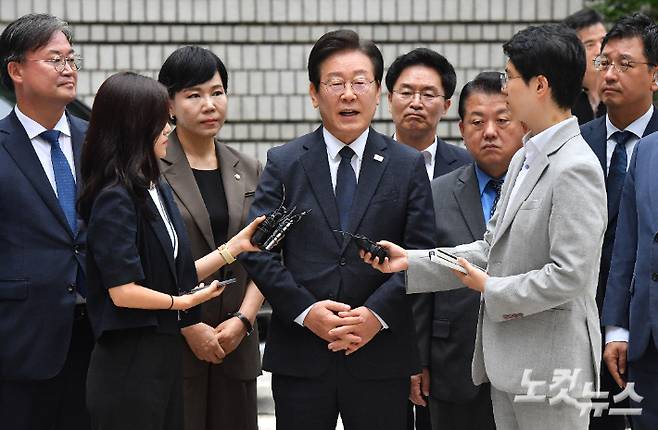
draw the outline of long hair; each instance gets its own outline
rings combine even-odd
[[[166,89],[155,80],[129,72],[122,72],[109,77],[99,88],[93,104],[89,126],[81,158],[81,173],[83,188],[78,203],[79,213],[85,222],[89,221],[92,206],[95,198],[103,188],[115,185],[123,185],[132,195],[139,208],[146,209],[146,202],[149,185],[159,179],[160,174],[154,149],[154,143],[165,127],[168,116],[168,97]]]

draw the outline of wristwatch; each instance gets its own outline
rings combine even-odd
[[[230,318],[231,317],[235,317],[237,318],[243,323],[247,330],[246,333],[247,336],[251,335],[254,330],[254,329],[251,323],[248,318],[238,311],[239,312],[229,313]]]

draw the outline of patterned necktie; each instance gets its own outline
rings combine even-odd
[[[608,197],[608,214],[613,215],[618,212],[621,195],[622,190],[626,174],[627,164],[627,159],[626,144],[629,139],[635,135],[629,131],[617,131],[610,137],[616,144],[611,159],[606,182],[606,186]]]
[[[502,186],[504,181],[503,179],[495,179],[491,178],[487,184],[490,188],[494,190],[495,194],[495,197],[490,210],[490,219],[494,215],[496,208],[500,198]]]
[[[349,215],[357,188],[357,182],[355,173],[351,165],[351,159],[355,154],[353,150],[346,145],[340,151],[341,160],[337,172],[335,195],[340,219],[341,229],[347,231],[349,220]]]
[[[51,160],[54,171],[58,200],[72,231],[75,233],[77,226],[77,219],[75,206],[76,200],[76,186],[70,166],[60,146],[59,141],[60,131],[54,130],[48,130],[41,133],[40,136],[51,145]]]

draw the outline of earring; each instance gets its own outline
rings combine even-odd
[[[175,115],[170,115],[169,119],[171,124],[176,124],[176,119]]]

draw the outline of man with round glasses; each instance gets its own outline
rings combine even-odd
[[[4,86],[15,93],[17,104],[10,114],[0,121],[0,207],[3,219],[0,225],[0,376],[0,427],[10,429],[85,429],[90,427],[85,404],[85,382],[93,340],[85,306],[85,251],[86,231],[76,212],[80,153],[88,123],[66,113],[66,105],[76,98],[77,73],[80,63],[71,45],[71,32],[68,24],[56,17],[44,14],[28,14],[9,24],[0,36],[1,79]]]
[[[456,73],[450,62],[441,54],[426,48],[417,48],[396,58],[387,71],[385,82],[388,90],[389,109],[395,126],[394,139],[421,152],[424,159],[426,171],[430,181],[472,161],[466,150],[447,143],[436,135],[439,122],[451,105],[451,98],[456,88]],[[425,399],[419,398],[420,394],[414,399],[421,407],[415,407],[415,417],[413,403],[409,402],[408,423],[409,430],[415,428],[419,430],[430,430],[430,418],[425,404],[429,389],[429,352],[430,342],[429,311],[432,300],[431,295],[414,296],[414,312],[420,344],[423,372],[411,378],[412,390],[423,391]]]

